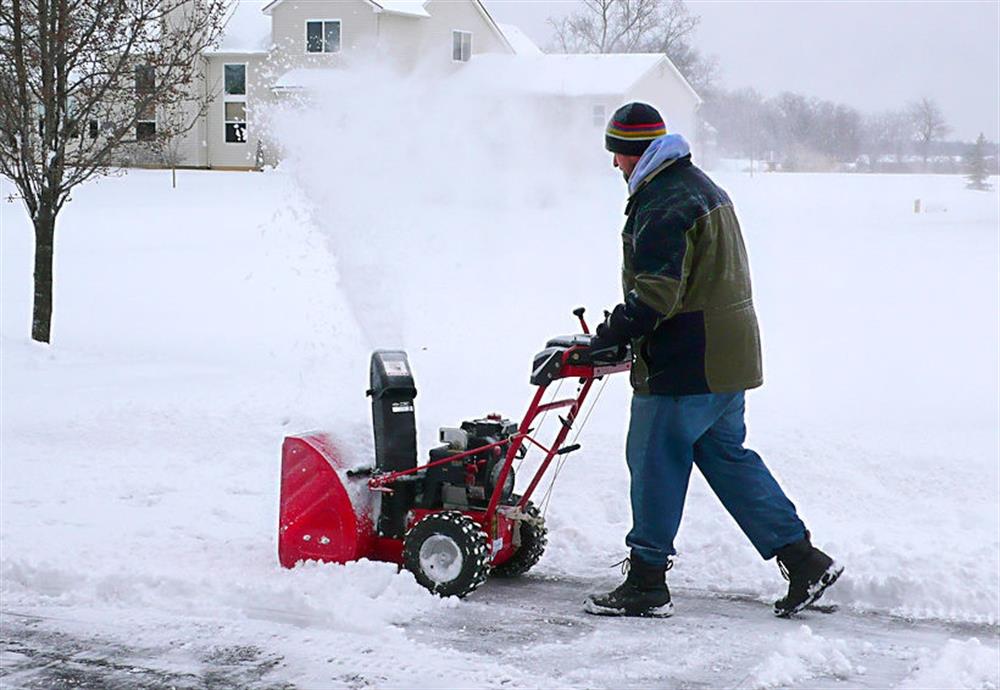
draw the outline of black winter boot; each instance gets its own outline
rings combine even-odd
[[[588,596],[584,606],[585,611],[595,615],[615,616],[668,617],[674,612],[669,591],[665,581],[665,573],[673,564],[669,561],[666,566],[651,566],[637,558],[633,557],[622,560],[622,571],[627,577],[620,586],[608,593]]]
[[[812,545],[808,531],[804,539],[781,548],[776,553],[777,561],[782,574],[789,583],[788,594],[774,603],[774,615],[781,617],[788,617],[802,610],[820,598],[826,589],[837,581],[844,569],[826,554]]]

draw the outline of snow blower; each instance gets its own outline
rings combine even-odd
[[[580,448],[577,442],[564,445],[596,380],[630,369],[631,355],[627,347],[594,351],[582,307],[574,310],[584,333],[554,338],[534,358],[530,382],[537,388],[520,425],[495,414],[439,429],[441,445],[430,450],[428,462],[418,466],[414,402],[417,392],[406,352],[381,350],[372,353],[370,375],[375,457],[373,466],[351,467],[330,434],[314,433],[287,437],[283,442],[278,551],[281,565],[290,568],[305,560],[343,563],[364,558],[397,563],[411,571],[421,585],[442,596],[466,596],[492,576],[514,577],[527,572],[541,558],[547,539],[542,512],[530,500],[556,457],[556,476],[567,455]],[[515,493],[515,461],[522,461],[531,446],[545,453],[522,494]],[[563,410],[554,440],[545,445],[536,435],[535,421],[555,410]],[[558,386],[551,400],[544,402],[550,383],[576,378],[578,385],[575,397],[558,398]]]

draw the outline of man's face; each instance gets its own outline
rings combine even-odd
[[[637,164],[640,158],[640,156],[622,154],[618,153],[614,153],[613,160],[613,166],[621,170],[624,178],[627,182]]]

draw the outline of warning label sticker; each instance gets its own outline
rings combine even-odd
[[[390,376],[409,376],[410,374],[405,360],[385,360],[384,363],[386,374]]]

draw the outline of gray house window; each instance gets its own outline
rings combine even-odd
[[[154,141],[156,138],[156,124],[154,120],[150,120],[148,121],[139,121],[136,125],[136,140],[142,142]]]
[[[245,102],[227,102],[224,104],[225,112],[225,141],[228,143],[246,143],[246,109]]]
[[[592,111],[592,124],[595,126],[604,127],[607,123],[606,107],[602,104],[594,104]]]
[[[247,144],[246,89],[246,64],[224,64],[224,139],[226,143]]]
[[[228,96],[237,95],[242,96],[246,95],[246,64],[226,64],[224,67],[224,78],[225,94]]]
[[[453,61],[467,62],[471,59],[472,37],[472,32],[453,30]]]
[[[135,86],[138,112],[137,117],[135,136],[137,141],[143,142],[154,141],[156,137],[155,105],[149,101],[155,88],[155,72],[154,67],[147,65],[140,65],[135,68]]]
[[[341,49],[341,20],[307,20],[306,25],[306,53],[339,53]]]

